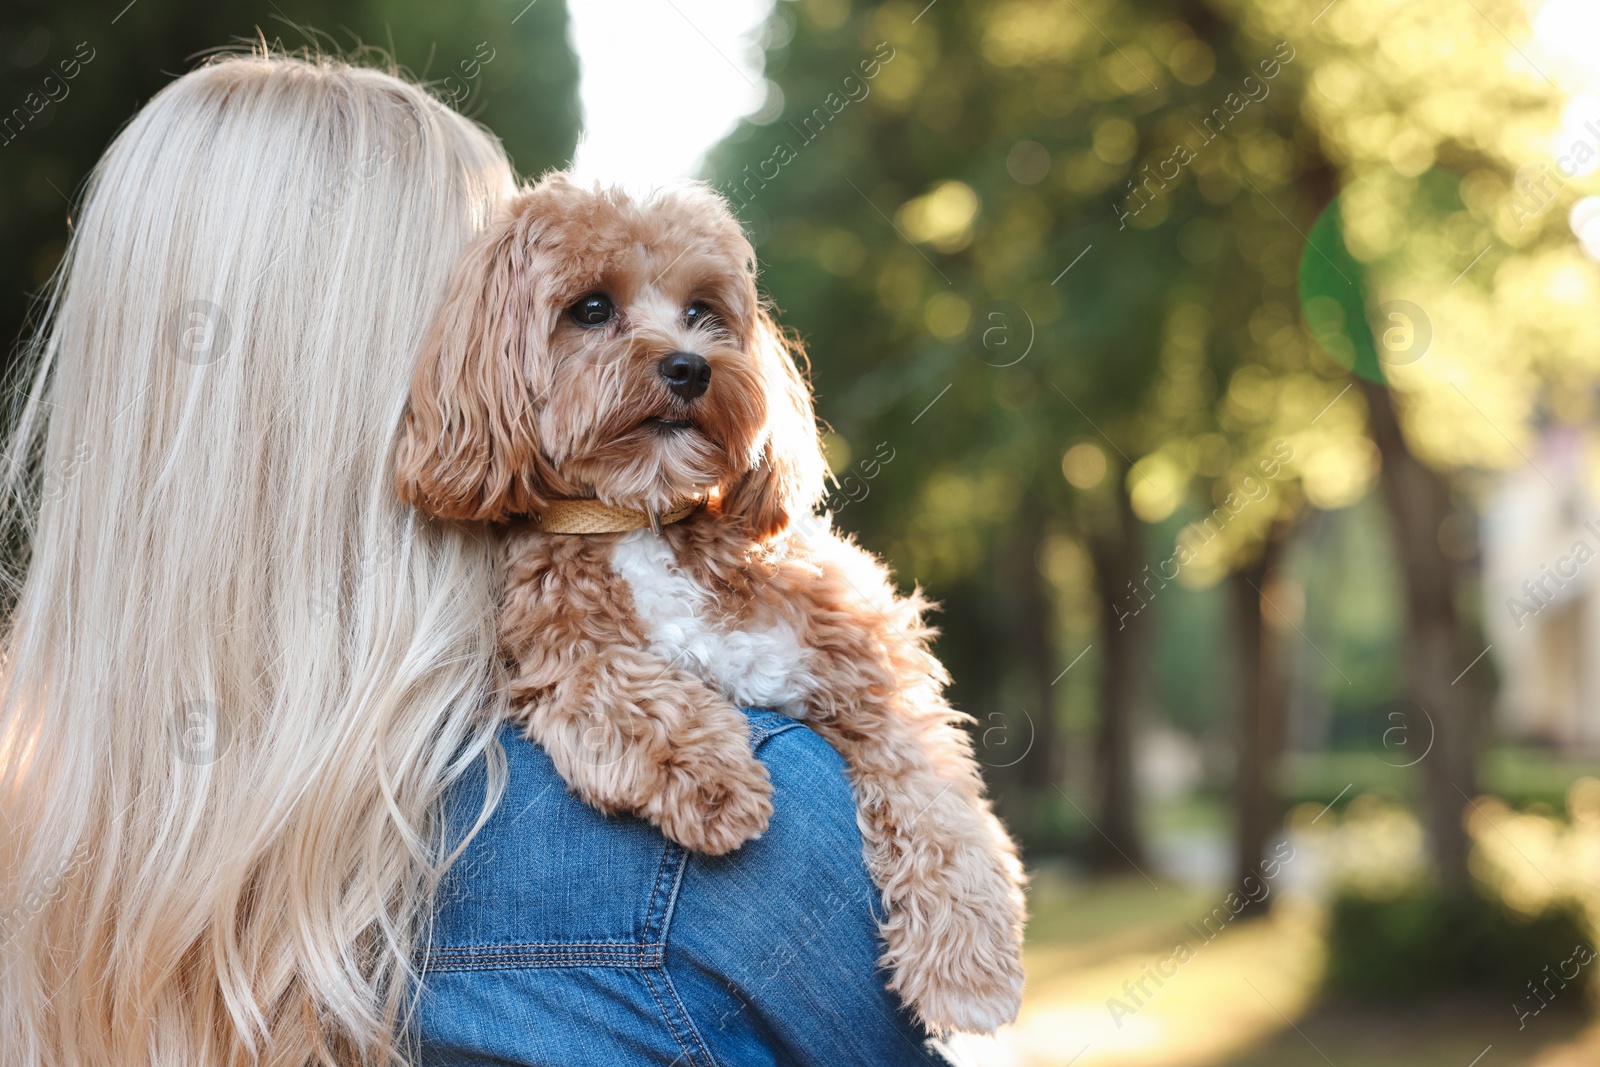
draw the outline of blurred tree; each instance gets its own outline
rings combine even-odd
[[[529,6],[497,0],[468,0],[446,6],[414,0],[269,0],[232,4],[161,0],[109,5],[70,0],[12,0],[0,15],[0,223],[9,253],[0,265],[0,331],[8,352],[21,330],[31,294],[41,290],[65,247],[70,209],[83,180],[116,131],[149,97],[212,50],[267,42],[287,50],[308,49],[386,65],[389,59],[425,83],[442,99],[497,131],[522,173],[533,174],[569,161],[577,137],[577,65],[567,40],[565,0],[546,0]]]
[[[1338,198],[1311,235],[1305,310],[1308,323],[1355,375],[1383,461],[1385,490],[1408,598],[1408,693],[1438,737],[1422,765],[1436,862],[1446,891],[1463,895],[1470,883],[1463,809],[1475,794],[1478,711],[1460,679],[1487,649],[1459,610],[1459,569],[1441,550],[1464,473],[1524,464],[1543,424],[1593,424],[1600,342],[1584,320],[1600,293],[1600,275],[1566,225],[1573,200],[1596,187],[1591,162],[1600,150],[1599,113],[1573,97],[1594,82],[1577,46],[1566,56],[1533,39],[1521,4],[1489,0],[1465,10],[1434,0],[1343,0],[1313,22],[1290,0],[1228,0],[1227,6],[1260,32],[1293,33],[1305,57],[1305,112],[1317,144],[1337,175],[1320,199]],[[1552,2],[1547,15],[1573,5]]]
[[[1102,612],[1101,640],[1104,644],[1093,754],[1098,772],[1099,837],[1090,839],[1091,853],[1101,869],[1114,869],[1118,855],[1136,865],[1143,857],[1135,767],[1135,720],[1148,697],[1148,629],[1128,632],[1128,617],[1136,612],[1122,605],[1132,591],[1138,600],[1137,590],[1148,569],[1143,539],[1126,487],[1128,470],[1120,461],[1112,461],[1108,507],[1081,509],[1082,530],[1092,560]]]
[[[1070,138],[1083,149],[1092,139],[1065,64],[1072,48],[1050,62],[1046,114],[1038,105],[1031,71],[972,48],[999,19],[988,3],[920,8],[896,2],[859,8],[809,0],[780,6],[768,31],[769,69],[785,102],[771,126],[747,122],[712,159],[714,174],[742,210],[759,244],[768,287],[809,342],[821,412],[833,424],[836,471],[848,475],[852,458],[884,442],[895,450],[896,464],[838,518],[894,560],[902,577],[930,584],[945,603],[941,649],[957,677],[956,698],[971,711],[1005,716],[1006,728],[982,731],[979,754],[999,780],[1010,817],[1025,821],[1055,783],[1061,764],[1054,685],[1066,666],[1038,560],[1051,538],[1064,532],[1083,543],[1060,467],[1063,441],[1072,429],[1095,433],[1108,455],[1154,373],[1162,287],[1156,283],[1165,249],[1136,230],[1123,235],[1132,270],[1110,271],[1092,257],[1064,275],[1071,285],[1051,285],[1090,244],[1111,242],[1118,226],[1106,204],[1087,211],[1081,193],[1058,196],[1061,181],[1035,189],[1052,170],[1052,152],[1035,138]],[[1131,809],[1131,756],[1118,756],[1100,792],[1122,808],[1102,822],[1117,849],[1138,855]],[[1139,531],[1118,524],[1127,511],[1123,481],[1100,479],[1093,508],[1122,546],[1137,543]],[[1133,311],[1065,319],[1068,304]],[[1076,363],[1058,358],[1068,344],[1085,353]],[[1132,631],[1114,631],[1098,645],[1119,645]],[[1101,70],[1096,84],[1123,95]],[[1114,715],[1126,724],[1134,709],[1124,705]]]
[[[1064,613],[1039,611],[1038,596],[1099,601],[1099,624],[1086,623],[1101,700],[1094,734],[1097,849],[1117,865],[1140,855],[1132,737],[1148,714],[1150,618],[1170,582],[1202,587],[1255,560],[1307,503],[1339,508],[1361,497],[1377,472],[1357,414],[1317,414],[1338,396],[1339,366],[1316,352],[1296,323],[1294,279],[1300,236],[1274,200],[1303,166],[1295,126],[1300,104],[1281,76],[1294,51],[1195,2],[980,0],[932,5],[804,0],[780,4],[766,32],[770,101],[710,157],[711,175],[739,206],[759,245],[767,288],[810,344],[820,412],[833,424],[834,468],[851,483],[853,458],[885,441],[897,454],[894,469],[861,488],[837,519],[946,602],[940,651],[954,671],[958,701],[980,716],[1020,706],[1033,725],[1031,750],[990,750],[1018,730],[982,729],[978,741],[1012,823],[1035,845],[1059,844],[1059,720],[1064,678],[1081,650],[1058,631]],[[1151,546],[1148,525],[1191,514],[1177,545]],[[1260,633],[1259,597],[1236,625]],[[1270,745],[1251,780],[1273,781]],[[1239,801],[1267,811],[1273,802],[1255,789]],[[1259,862],[1259,842],[1245,846],[1245,870]],[[1251,709],[1239,725],[1253,730],[1261,709]]]
[[[1462,805],[1477,789],[1473,710],[1445,678],[1468,651],[1455,603],[1456,574],[1436,540],[1452,511],[1449,487],[1443,476],[1419,460],[1406,441],[1387,383],[1378,344],[1367,321],[1365,270],[1344,245],[1340,204],[1334,200],[1312,227],[1299,277],[1308,323],[1324,345],[1349,362],[1367,402],[1369,426],[1383,459],[1383,483],[1398,554],[1404,559],[1409,651],[1408,692],[1415,705],[1427,711],[1429,753],[1434,758],[1424,767],[1436,858],[1444,888],[1455,896],[1465,896],[1470,880]],[[1405,723],[1401,728],[1421,730],[1421,723]]]

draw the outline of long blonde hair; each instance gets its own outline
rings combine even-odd
[[[447,848],[438,815],[443,793],[473,758],[496,753],[492,558],[479,538],[421,518],[395,499],[391,453],[422,335],[456,255],[513,187],[504,152],[491,137],[401,78],[327,59],[260,54],[221,57],[173,82],[133,118],[96,167],[19,380],[3,480],[11,602],[0,665],[0,1058],[7,1066],[378,1062],[400,1060],[416,955]]]

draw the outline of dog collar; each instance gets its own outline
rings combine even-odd
[[[530,520],[530,527],[538,532],[573,535],[616,533],[649,528],[659,535],[662,526],[677,522],[687,517],[703,505],[704,497],[698,497],[682,503],[665,512],[612,506],[591,498],[562,498],[552,500],[544,510]]]

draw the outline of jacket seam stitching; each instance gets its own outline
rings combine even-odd
[[[661,963],[658,969],[668,995],[682,1025],[700,1051],[709,1067],[717,1067],[717,1061],[695,1023],[692,1014],[679,996],[666,965],[666,951],[676,904],[687,870],[690,855],[684,850],[674,845],[669,847],[677,851],[675,869],[671,871],[658,939],[661,944]],[[649,981],[649,973],[645,972],[646,980],[655,996],[654,983]],[[676,1027],[669,1017],[668,1024],[676,1036]],[[695,1058],[691,1055],[691,1067]]]
[[[578,942],[552,941],[501,943],[451,946],[435,949],[432,955],[441,955],[459,952],[496,952],[510,950],[560,951],[579,950],[618,952],[630,952],[643,948],[664,948],[664,940],[649,941],[606,941]]]
[[[682,1016],[684,1024],[712,1066],[716,1067],[716,1060],[704,1039],[689,1009],[679,995],[663,961],[660,972],[668,993]]]
[[[665,922],[663,921],[659,931],[656,927],[656,915],[657,899],[662,890],[662,884],[667,872],[669,860],[676,860],[674,853],[679,851],[679,846],[667,840],[661,852],[657,873],[652,884],[648,900],[643,933],[644,938],[653,938],[658,942],[665,943]]]
[[[651,970],[657,971],[671,990],[673,1003],[684,1016],[682,1022],[688,1025],[689,1035],[705,1056],[708,1067],[716,1067],[715,1061],[688,1019],[681,1002],[677,997],[663,967],[643,971],[642,975],[668,1029],[684,1054],[689,1067],[695,1067],[700,1061],[695,1051],[681,1033],[672,1013],[663,1001],[652,980]]]
[[[799,721],[791,718],[783,717],[770,720],[763,723],[753,725],[751,730],[752,748],[758,748],[767,740],[776,735],[804,725]]]
[[[606,968],[658,969],[664,962],[665,945],[660,942],[645,942],[644,944],[608,945],[480,945],[429,953],[426,964],[428,971],[490,971],[494,969],[535,968],[561,968],[565,966],[602,966]]]
[[[665,964],[665,950],[669,937],[672,920],[675,914],[675,906],[687,868],[687,854],[679,846],[673,845],[668,847],[678,851],[677,863],[671,875],[656,943],[660,946],[663,968]]]
[[[497,971],[584,970],[600,969],[626,971],[646,971],[658,968],[660,963],[653,961],[633,961],[570,959],[566,960],[544,959],[488,961],[478,963],[465,963],[433,966],[428,969],[428,974],[471,973]]]

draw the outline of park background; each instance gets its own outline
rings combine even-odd
[[[7,1],[0,21],[0,330],[12,346],[58,261],[88,169],[118,129],[153,92],[217,47],[253,42],[395,63],[499,135],[527,177],[557,166],[641,186],[687,174],[709,180],[735,203],[761,258],[763,288],[807,346],[834,474],[833,519],[942,604],[940,648],[1000,809],[1023,843],[1032,877],[1027,1002],[1017,1026],[962,1051],[986,1065],[1551,1067],[1600,1062],[1593,956],[1600,913],[1600,621],[1595,414],[1600,351],[1600,15],[1587,0],[540,0]]]

